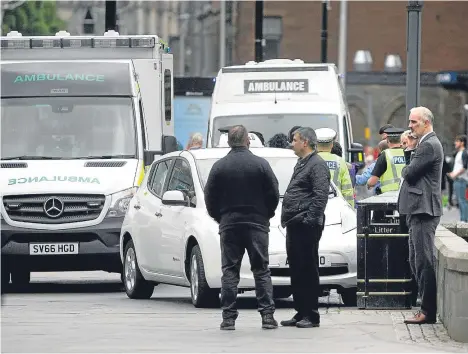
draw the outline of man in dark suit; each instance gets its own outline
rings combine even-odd
[[[408,164],[402,171],[403,182],[400,189],[398,205],[399,213],[407,216],[407,222],[409,229],[409,258],[411,269],[417,281],[422,301],[421,310],[412,318],[404,321],[408,324],[414,324],[435,323],[437,311],[435,266],[434,243],[435,231],[442,215],[441,182],[442,175],[443,153],[442,145],[433,130],[434,117],[430,110],[424,107],[411,108],[409,119],[409,127],[415,137],[419,138],[419,144],[411,155],[405,154]]]

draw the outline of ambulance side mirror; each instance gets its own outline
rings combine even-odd
[[[364,157],[364,150],[362,144],[358,143],[352,143],[350,148],[348,150],[349,156],[349,160],[351,163],[355,163],[359,165],[363,165],[365,164]]]
[[[143,158],[145,166],[149,166],[155,160],[155,156],[160,156],[171,152],[178,151],[178,146],[177,139],[173,136],[163,136],[162,139],[162,151],[144,150]]]
[[[174,136],[163,136],[163,142],[162,147],[163,151],[163,155],[171,152],[178,151],[177,140]]]

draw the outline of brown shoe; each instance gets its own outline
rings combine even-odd
[[[407,319],[403,322],[406,324],[420,324],[418,325],[425,324],[432,324],[436,323],[436,319],[429,318],[429,317],[420,311],[418,311],[414,316],[413,318]]]

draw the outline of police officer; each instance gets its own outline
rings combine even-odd
[[[402,171],[405,165],[405,158],[404,151],[401,147],[400,137],[404,131],[403,129],[393,128],[387,128],[384,132],[387,136],[387,140],[389,148],[383,151],[377,160],[370,178],[367,183],[369,189],[374,187],[380,179],[380,188],[382,193],[393,191],[398,191],[401,179]]]
[[[338,133],[334,130],[329,128],[320,128],[315,130],[318,144],[317,146],[318,154],[326,161],[331,173],[331,178],[334,183],[340,190],[343,196],[353,208],[354,206],[354,192],[350,175],[347,163],[342,157],[331,153],[333,146],[333,142]]]

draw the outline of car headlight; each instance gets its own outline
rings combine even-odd
[[[111,200],[110,207],[107,214],[107,217],[120,217],[125,215],[128,209],[128,206],[132,198],[137,191],[137,187],[133,187],[128,189],[115,193],[111,195]]]
[[[355,212],[353,208],[347,203],[346,204],[348,204],[345,206],[341,212],[341,226],[342,232],[343,234],[348,232],[356,228],[357,226],[357,217]]]

